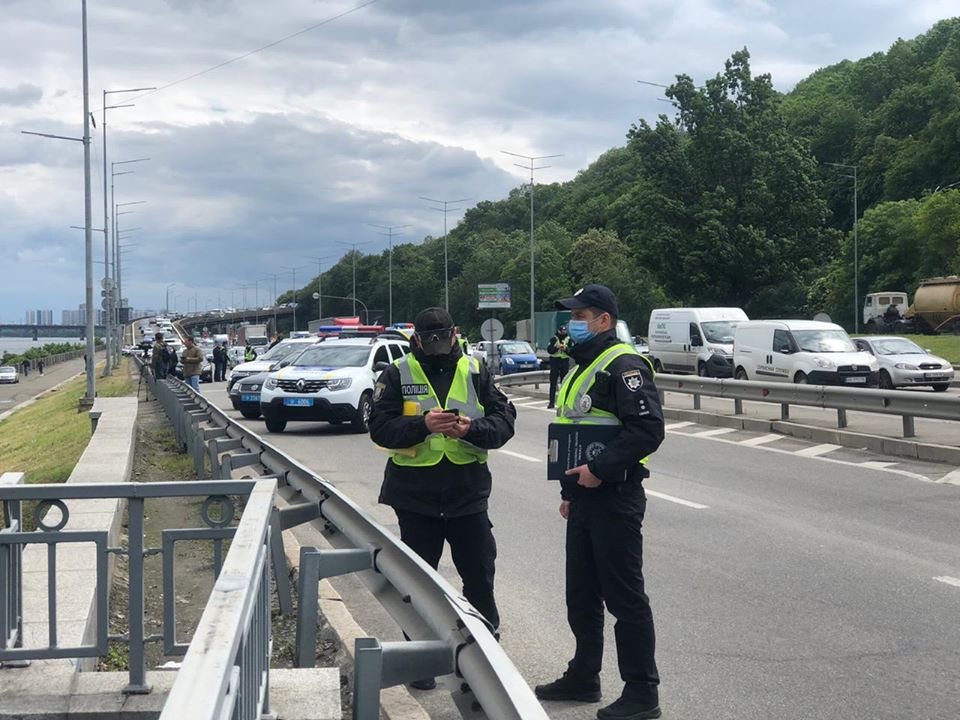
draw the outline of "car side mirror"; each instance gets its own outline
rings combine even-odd
[[[779,348],[779,352],[782,354],[791,354],[791,350],[790,346],[786,345]]]
[[[390,363],[383,361],[379,361],[374,364],[374,371],[381,372],[385,370],[390,367]]]
[[[690,343],[692,347],[701,347],[703,344],[702,339],[699,337],[694,337],[692,338],[691,339],[691,343]]]

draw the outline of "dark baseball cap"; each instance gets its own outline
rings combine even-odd
[[[619,317],[619,310],[616,296],[608,287],[597,284],[589,284],[574,293],[572,297],[555,301],[555,307],[559,310],[569,310],[591,308],[596,308],[602,311],[610,313],[614,318]]]
[[[422,310],[417,316],[414,321],[415,332],[420,333],[424,333],[436,330],[441,330],[454,327],[454,323],[452,317],[448,311],[443,308],[437,307],[433,307]]]

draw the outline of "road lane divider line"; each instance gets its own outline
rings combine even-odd
[[[543,400],[539,400],[531,402],[519,404],[514,403],[518,407],[540,407],[545,408],[549,401]]]
[[[871,461],[866,461],[859,464],[863,467],[871,469],[884,469],[892,466],[897,464],[893,462]]]
[[[940,576],[932,578],[939,582],[960,588],[960,578],[957,578],[949,576]]]
[[[960,469],[956,469],[938,479],[937,482],[942,483],[946,483],[951,484],[960,485]]]
[[[516,403],[517,402],[530,400],[531,398],[527,396],[515,396],[509,395],[511,396],[508,396],[510,400]]]
[[[515,458],[534,463],[541,463],[546,462],[546,458],[538,458],[523,454],[508,450],[500,449],[495,451]]]
[[[695,433],[691,433],[691,436],[695,437],[706,438],[737,432],[735,428],[721,427]]]
[[[794,454],[805,457],[817,457],[841,448],[843,446],[827,443],[823,443],[799,450],[795,451]]]
[[[695,509],[708,509],[709,506],[679,498],[668,494],[644,488],[646,495]]]
[[[783,438],[785,436],[775,433],[770,433],[740,441],[739,444],[741,445],[754,447],[775,441]]]
[[[688,421],[681,421],[679,422],[671,423],[665,425],[665,431],[672,431],[690,426],[695,423]]]

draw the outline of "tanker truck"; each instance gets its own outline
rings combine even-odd
[[[928,279],[921,282],[914,295],[913,303],[901,314],[900,310],[905,303],[906,294],[902,293],[872,293],[866,297],[864,309],[864,321],[869,332],[893,332],[901,334],[928,334],[947,333],[960,334],[960,276],[955,275]]]

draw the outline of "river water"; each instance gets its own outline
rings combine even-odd
[[[28,338],[0,338],[0,358],[6,352],[14,354],[19,354],[33,348],[41,347],[46,344],[67,343],[77,344],[84,342],[79,338],[66,338],[62,337],[48,338],[41,337],[36,342]]]

